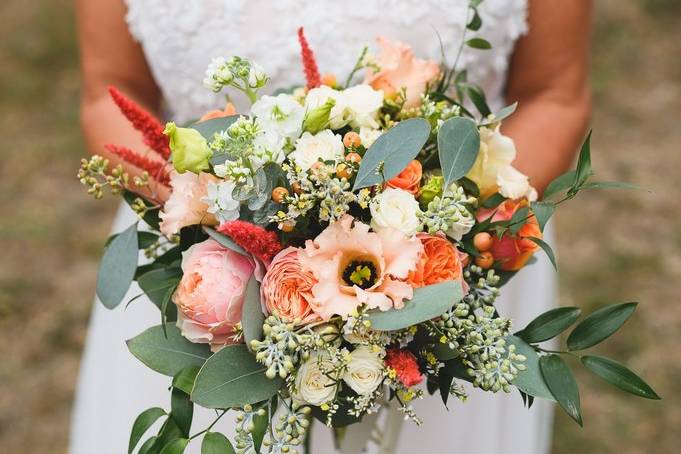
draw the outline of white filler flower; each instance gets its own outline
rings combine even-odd
[[[221,223],[235,220],[239,218],[239,212],[240,206],[239,202],[233,199],[232,194],[235,187],[235,183],[231,181],[225,181],[217,183],[211,181],[206,185],[207,195],[200,200],[208,205],[207,212],[213,214]]]

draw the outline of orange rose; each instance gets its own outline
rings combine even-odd
[[[500,269],[506,271],[516,271],[522,268],[532,256],[539,248],[539,246],[527,238],[532,237],[542,239],[543,236],[535,217],[532,215],[514,236],[507,232],[500,239],[497,235],[493,237],[493,244],[490,250],[495,260],[501,262]],[[516,211],[521,208],[528,206],[528,202],[525,198],[517,201],[511,200],[507,200],[496,209],[488,210],[481,210],[478,214],[478,220],[488,219],[491,214],[493,222],[510,220]]]
[[[387,186],[393,188],[402,189],[412,194],[416,197],[420,189],[420,183],[422,176],[422,164],[417,160],[412,160],[402,172],[387,182]]]
[[[209,111],[202,116],[199,121],[204,121],[212,119],[225,117],[235,115],[236,113],[236,109],[234,105],[230,102],[228,102],[224,110],[213,110]]]
[[[383,90],[386,97],[394,96],[402,88],[406,89],[406,101],[404,106],[407,108],[416,107],[421,104],[421,96],[425,91],[426,85],[437,78],[440,74],[440,66],[437,61],[419,59],[414,57],[411,47],[400,42],[393,42],[383,37],[377,37],[380,52],[376,59],[376,63],[380,69],[377,73],[370,69],[365,78],[365,82],[378,90]]]
[[[461,255],[454,245],[444,237],[431,235],[423,233],[418,233],[417,238],[421,241],[423,248],[423,252],[417,265],[415,270],[410,273],[406,281],[416,288],[434,284],[450,280],[457,280],[462,278],[462,259]]]

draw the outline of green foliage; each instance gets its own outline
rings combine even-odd
[[[529,395],[542,398],[549,400],[554,400],[553,396],[546,384],[540,369],[539,362],[540,358],[535,349],[518,336],[508,336],[506,340],[508,344],[516,345],[516,353],[524,355],[527,360],[523,363],[526,368],[526,370],[520,372],[512,384],[521,391]]]
[[[475,106],[479,113],[484,117],[486,117],[491,114],[491,110],[488,105],[484,92],[478,86],[471,84],[464,84],[465,91],[471,101]]]
[[[250,346],[251,340],[260,340],[262,336],[265,317],[262,309],[260,293],[260,285],[254,275],[248,281],[245,293],[245,299],[242,312],[242,317],[241,321],[246,345]]]
[[[475,122],[469,119],[461,117],[455,117],[447,120],[440,126],[437,137],[439,158],[445,182],[445,187],[449,187],[451,183],[465,176],[474,164],[478,154],[480,145],[480,137]]]
[[[374,310],[367,312],[367,318],[371,323],[372,329],[383,331],[391,331],[406,328],[412,325],[440,316],[463,298],[463,290],[460,281],[447,281],[415,289],[412,300],[406,302],[402,309],[391,309],[387,311]]]
[[[628,303],[615,304],[604,307],[596,311],[591,314],[576,326],[569,336],[567,340],[568,349],[572,351],[584,350],[601,342],[610,336],[620,328],[628,319],[636,309],[637,303],[632,302]]]
[[[551,217],[555,211],[555,205],[553,202],[545,201],[539,201],[537,202],[531,202],[531,208],[536,218],[539,225],[541,231],[543,232],[546,224]]]
[[[134,421],[129,441],[128,454],[131,454],[139,442],[146,431],[160,418],[166,415],[166,412],[161,408],[157,407],[153,407],[142,412]]]
[[[466,41],[466,45],[472,48],[483,50],[487,50],[492,48],[492,45],[487,40],[480,38],[472,38]]]
[[[575,181],[576,175],[576,170],[570,170],[561,175],[549,183],[543,194],[543,199],[545,200],[565,191],[572,187]]]
[[[173,440],[169,443],[164,446],[160,453],[161,454],[182,454],[187,446],[189,442],[189,440],[185,438],[179,438]]]
[[[589,131],[580,151],[575,176],[575,180],[573,185],[568,192],[576,192],[588,179],[592,174],[590,149],[591,131]]]
[[[101,262],[97,279],[96,294],[107,309],[113,309],[121,303],[134,278],[138,260],[138,247],[137,222],[122,232],[111,241],[105,252]]]
[[[211,238],[216,241],[221,245],[233,251],[246,256],[250,256],[242,247],[238,245],[232,240],[227,236],[217,231],[210,227],[204,226],[203,229],[208,235]]]
[[[583,365],[592,372],[608,382],[629,393],[645,398],[650,399],[659,400],[660,398],[650,386],[646,382],[633,372],[621,364],[609,358],[598,356],[590,356],[586,355],[580,358]]]
[[[136,194],[130,191],[125,191],[123,194],[123,198],[128,204],[130,206],[134,208],[134,204],[136,200],[141,199],[146,207],[147,207],[147,211],[143,214],[142,218],[145,223],[152,229],[158,231],[160,227],[159,208],[154,205],[155,204],[142,198]]]
[[[137,278],[138,284],[147,296],[159,309],[163,315],[163,320],[176,320],[176,308],[174,304],[168,304],[174,290],[180,282],[182,276],[182,272],[180,268],[172,267],[162,268],[153,269],[143,274]]]
[[[557,270],[557,264],[556,260],[555,255],[550,245],[541,239],[534,237],[529,237],[527,238],[539,246],[540,246],[547,256],[555,269]]]
[[[207,432],[204,436],[201,447],[201,454],[235,454],[234,448],[229,440],[222,434],[218,432]]]
[[[173,377],[172,386],[183,391],[188,394],[190,394],[195,382],[196,376],[201,368],[197,366],[188,366],[180,371],[180,372]]]
[[[208,345],[192,343],[183,337],[177,327],[171,325],[167,326],[167,338],[164,334],[161,326],[157,325],[148,329],[139,335],[127,341],[128,348],[133,355],[150,368],[162,374],[173,377],[185,368],[193,366],[201,366],[211,354]]]
[[[189,126],[191,128],[196,130],[209,142],[212,140],[215,134],[227,130],[241,115],[233,115],[225,117],[211,119],[195,123]]]
[[[243,344],[226,346],[209,358],[198,373],[192,393],[192,400],[199,405],[209,408],[226,408],[241,407],[266,400],[273,396],[283,385],[280,379],[269,380],[265,375],[266,367],[257,362],[254,357]]]
[[[171,392],[171,410],[170,417],[174,420],[184,437],[189,437],[189,434],[193,417],[193,404],[189,398],[189,394],[178,388],[173,388]]]
[[[480,124],[480,126],[490,126],[502,121],[514,113],[518,106],[518,102],[513,102],[515,103],[509,105],[502,108],[497,112],[493,114],[493,118],[487,121]]]
[[[540,357],[539,362],[542,375],[546,384],[560,406],[565,410],[567,414],[581,426],[583,425],[581,413],[581,409],[579,391],[576,381],[570,369],[563,359],[560,356],[553,354]]]
[[[367,151],[362,160],[354,182],[353,191],[366,187],[380,184],[392,178],[401,172],[417,155],[428,140],[430,133],[430,124],[422,118],[413,118],[401,122],[380,136]]]
[[[515,334],[519,337],[529,343],[539,343],[553,338],[561,333],[574,324],[581,314],[581,310],[576,307],[558,307],[545,312],[534,319],[521,331]]]

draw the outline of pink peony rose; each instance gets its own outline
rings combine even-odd
[[[400,89],[405,88],[407,98],[405,104],[405,108],[418,107],[421,102],[421,96],[425,91],[426,85],[437,78],[440,74],[440,66],[437,61],[419,59],[414,57],[411,47],[401,42],[393,42],[384,37],[378,37],[377,41],[380,48],[376,61],[380,71],[374,72],[370,68],[364,80],[375,89],[384,91],[386,97],[390,97],[397,93]]]
[[[183,275],[172,301],[177,305],[178,311],[177,325],[181,329],[182,335],[192,342],[199,343],[209,343],[214,351],[226,344],[233,343],[234,326],[241,321],[244,295],[248,281],[254,273],[255,263],[250,259],[222,246],[214,240],[207,240],[190,247],[183,255],[182,265]]]
[[[312,288],[317,282],[314,276],[310,271],[302,269],[299,259],[299,248],[290,247],[278,253],[273,259],[262,282],[261,291],[264,304],[269,312],[278,316],[287,321],[298,319],[306,323],[319,318],[312,311],[311,304],[313,299]]]
[[[160,215],[161,220],[160,229],[163,234],[167,236],[178,233],[182,227],[198,224],[217,225],[218,221],[213,215],[207,212],[208,205],[200,200],[207,195],[207,183],[218,181],[216,177],[206,173],[195,174],[191,172],[180,173],[173,171],[170,177],[170,185],[172,189],[172,193],[166,202]]]
[[[383,229],[379,232],[370,232],[368,225],[355,221],[350,215],[345,215],[341,220],[332,224],[313,240],[308,240],[304,249],[300,250],[299,257],[304,269],[311,270],[318,282],[311,288],[314,299],[311,303],[313,311],[326,321],[334,315],[346,317],[362,304],[366,304],[370,308],[379,308],[384,311],[394,307],[402,309],[405,300],[413,297],[413,288],[407,283],[403,281],[415,267],[423,249],[421,243],[415,236],[409,237],[398,230],[390,228]]]

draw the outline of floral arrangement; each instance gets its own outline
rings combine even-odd
[[[541,234],[556,207],[586,189],[628,186],[621,183],[591,181],[589,138],[583,145],[577,167],[549,184],[540,200],[528,178],[512,166],[517,151],[499,127],[516,105],[491,113],[480,88],[466,81],[466,72],[442,62],[418,59],[407,45],[379,37],[377,54],[364,49],[345,84],[320,71],[302,30],[298,30],[306,85],[274,96],[259,95],[269,78],[259,65],[238,57],[213,59],[206,73],[205,86],[217,93],[228,88],[249,97],[252,104],[249,114],[237,114],[231,104],[185,127],[161,123],[113,87],[110,96],[143,137],[150,154],[111,145],[107,149],[145,172],[135,179],[97,155],[82,162],[79,178],[97,199],[108,188],[123,195],[142,220],[109,240],[97,282],[97,295],[108,309],[121,304],[133,280],[159,309],[159,323],[127,342],[131,353],[153,370],[172,377],[171,410],[152,408],[142,413],[133,424],[130,453],[139,445],[145,432],[158,418],[166,418],[158,434],[141,443],[140,452],[182,452],[190,440],[202,435],[205,452],[297,452],[314,418],[336,429],[355,423],[389,403],[418,425],[420,421],[411,404],[426,393],[439,393],[446,406],[450,397],[465,400],[463,381],[490,392],[517,390],[529,407],[535,397],[554,400],[581,425],[579,392],[564,355],[576,356],[586,368],[621,389],[646,398],[659,398],[643,380],[614,360],[579,353],[612,335],[632,314],[636,303],[609,305],[584,318],[568,336],[566,350],[547,350],[540,345],[577,323],[581,310],[568,306],[548,311],[517,332],[495,303],[504,285],[542,249],[556,265],[551,249]],[[234,441],[210,429],[190,434],[193,404],[218,410],[217,419],[233,409],[239,423]],[[160,200],[152,190],[160,185],[172,191],[169,200]],[[484,50],[489,43],[477,37],[463,43]],[[360,71],[365,71],[362,83],[354,83]],[[138,263],[139,249],[147,256]],[[474,19],[468,29],[480,27]]]

